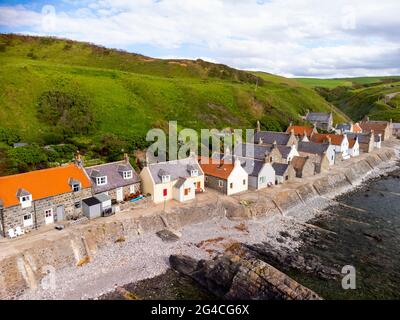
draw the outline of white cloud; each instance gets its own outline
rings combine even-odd
[[[256,69],[286,75],[313,76],[344,76],[382,74],[400,74],[400,33],[396,32],[400,27],[398,16],[400,5],[399,0],[355,0],[351,1],[283,0],[262,1],[216,0],[87,0],[83,2],[71,0],[63,0],[71,5],[69,11],[55,12],[55,22],[46,29],[46,24],[42,23],[43,15],[22,6],[0,6],[0,26],[11,28],[22,28],[32,33],[55,35],[93,42],[112,47],[127,48],[143,45],[157,47],[166,52],[173,52],[176,57],[187,56],[187,48],[195,48],[201,51],[197,54],[192,49],[191,58],[195,58],[199,55],[205,55],[211,60],[246,69]]]

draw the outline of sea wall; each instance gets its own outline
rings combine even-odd
[[[192,206],[175,208],[172,212],[135,218],[131,217],[114,217],[102,219],[89,224],[77,225],[58,233],[52,233],[44,238],[40,238],[33,236],[30,242],[14,246],[0,252],[0,299],[6,299],[15,298],[26,290],[35,290],[51,272],[68,266],[78,266],[90,262],[97,250],[102,248],[144,233],[153,233],[167,228],[180,229],[186,225],[198,223],[217,217],[227,217],[231,219],[254,219],[273,214],[290,214],[295,212],[301,214],[321,204],[329,198],[357,185],[375,168],[396,156],[395,152],[389,149],[383,149],[380,153],[365,155],[340,172],[326,175],[322,175],[311,182],[300,184],[295,188],[274,193],[270,196],[260,196],[256,193],[248,193],[243,196],[253,200],[245,203],[234,198],[226,199],[211,203],[197,203]]]

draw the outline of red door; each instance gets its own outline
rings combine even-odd
[[[167,189],[163,189],[163,196],[166,197],[168,193]]]

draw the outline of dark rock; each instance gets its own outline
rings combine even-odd
[[[181,235],[177,232],[173,230],[168,229],[164,229],[164,230],[159,231],[156,233],[163,241],[168,242],[178,241],[180,239]]]

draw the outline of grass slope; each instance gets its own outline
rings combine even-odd
[[[25,141],[41,143],[44,135],[52,130],[51,126],[38,120],[38,99],[45,91],[56,90],[68,92],[77,91],[89,97],[94,110],[97,131],[80,139],[97,140],[103,133],[114,133],[121,136],[144,136],[148,129],[155,127],[166,129],[168,120],[177,120],[179,125],[196,129],[214,127],[254,127],[256,119],[261,119],[263,123],[276,122],[283,128],[291,120],[295,120],[308,109],[318,111],[328,111],[332,109],[326,101],[311,89],[293,80],[266,74],[257,75],[202,61],[174,60],[162,60],[100,47],[85,43],[57,39],[9,35],[0,35],[0,126],[17,130]],[[343,115],[334,110],[337,121],[343,120]]]

